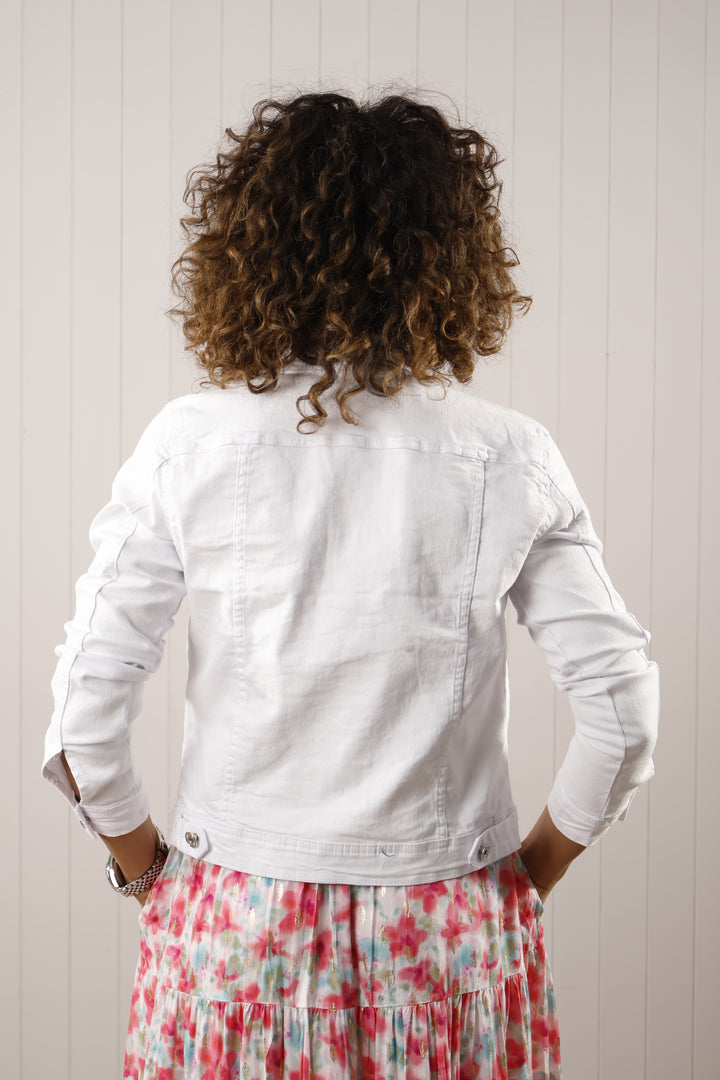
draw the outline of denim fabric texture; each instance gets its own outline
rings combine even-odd
[[[317,433],[299,434],[296,402],[321,371],[294,359],[271,392],[253,395],[245,386],[205,389],[171,400],[150,422],[114,480],[110,500],[91,521],[90,540],[96,557],[76,585],[76,603],[52,682],[55,707],[46,736],[42,775],[61,789],[90,834],[119,835],[139,826],[151,808],[130,740],[145,680],[159,667],[166,635],[185,596],[189,607],[188,666],[182,763],[168,840],[185,854],[246,873],[299,881],[383,884],[428,882],[466,874],[516,851],[520,838],[508,767],[509,695],[505,614],[508,599],[548,663],[551,678],[569,697],[576,729],[548,796],[550,815],[563,834],[587,846],[625,814],[636,789],[651,778],[659,714],[659,670],[644,652],[650,638],[611,583],[588,508],[550,431],[530,416],[483,399],[476,383],[441,388],[409,384],[394,400],[362,393],[349,401],[359,425],[344,422],[331,395],[325,394],[328,421]],[[59,758],[63,750],[82,795],[77,803]]]

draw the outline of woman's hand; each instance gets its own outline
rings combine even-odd
[[[534,880],[528,872],[528,875],[535,889],[539,896],[541,901],[544,905],[549,894],[552,888],[546,888],[541,886],[537,883]]]
[[[545,886],[541,885],[536,881],[528,868],[522,849],[519,849],[519,853],[525,867],[526,873],[533,887],[538,894],[541,901],[544,907],[547,898],[551,890],[552,886]]]

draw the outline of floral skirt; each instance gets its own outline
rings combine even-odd
[[[193,859],[173,847],[140,915],[141,942],[130,1017],[123,1077],[135,1080],[363,1080],[367,1078],[474,1080],[556,1080],[561,1077],[559,1037],[553,985],[544,946],[542,903],[517,852],[463,876],[427,884],[386,886],[306,883],[251,875]]]

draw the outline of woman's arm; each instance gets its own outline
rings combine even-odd
[[[523,842],[519,850],[520,856],[544,904],[550,891],[563,876],[572,861],[585,850],[585,846],[570,839],[557,829],[546,806],[535,825]]]
[[[156,854],[157,838],[156,829],[149,815],[140,826],[127,834],[109,837],[99,834],[115,860],[126,882],[132,881],[139,877],[152,865]],[[80,793],[74,777],[69,767],[63,751],[61,757],[62,763],[77,800],[80,801]],[[135,895],[143,907],[149,890]]]
[[[79,821],[93,837],[100,835],[129,875],[150,849],[149,798],[132,753],[132,727],[141,710],[143,684],[161,664],[166,636],[186,592],[183,566],[174,544],[164,502],[164,477],[172,455],[175,419],[172,401],[147,425],[132,454],[116,473],[109,502],[96,514],[90,526],[89,539],[95,555],[89,568],[77,581],[74,618],[65,625],[66,641],[54,650],[59,659],[51,684],[55,708],[46,734],[41,776],[55,785],[67,799]],[[75,778],[72,786],[62,758],[63,752]]]
[[[657,737],[659,713],[659,666],[648,659],[645,649],[652,636],[627,609],[610,578],[602,559],[603,546],[568,466],[546,428],[544,434],[545,519],[508,594],[516,610],[518,624],[526,626],[534,643],[542,649],[556,687],[568,694],[575,727],[546,802],[548,807],[525,842],[539,884],[549,889],[581,847],[597,843],[616,820],[623,820],[637,789],[654,775],[653,753]]]

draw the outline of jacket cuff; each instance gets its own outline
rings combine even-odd
[[[85,800],[78,801],[68,779],[60,757],[61,750],[46,756],[42,766],[42,777],[58,788],[67,799],[74,813],[86,831],[95,839],[98,835],[109,836],[123,835],[139,827],[146,819],[150,812],[150,800],[146,789],[142,784],[131,796],[118,803],[107,805],[96,804]]]
[[[621,810],[615,816],[598,821],[584,813],[572,804],[565,795],[560,785],[556,782],[548,799],[547,805],[550,816],[557,829],[570,839],[587,847],[596,843],[616,821],[624,821],[628,810],[637,790],[636,788],[629,794]]]
[[[84,805],[82,801],[77,807],[83,810],[86,818],[95,832],[103,836],[112,837],[126,834],[141,826],[150,813],[150,802],[148,793],[142,785],[130,798],[112,806]]]

